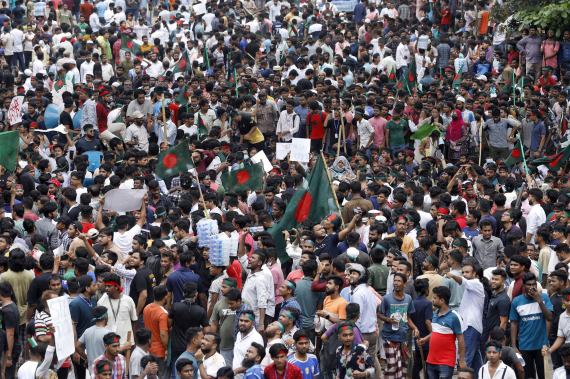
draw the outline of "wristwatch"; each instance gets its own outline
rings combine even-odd
[[[330,314],[328,314],[324,317],[328,320],[329,320],[330,316]]]

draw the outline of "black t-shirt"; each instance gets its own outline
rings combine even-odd
[[[565,310],[563,307],[562,296],[555,293],[549,298],[553,307],[552,318],[552,325],[550,331],[550,335],[549,339],[551,344],[557,339],[557,334],[560,316]]]
[[[333,145],[338,143],[338,135],[340,131],[341,124],[341,120],[340,119],[336,120],[332,118],[330,118],[325,127],[328,131],[327,136],[327,140],[328,144],[332,147]],[[347,121],[345,117],[343,117],[343,121],[346,128],[347,122]]]
[[[13,88],[14,84],[14,76],[11,71],[8,70],[3,72],[3,83],[6,84],[6,88]]]
[[[124,75],[120,77],[118,77],[114,75],[114,76],[111,77],[110,82],[110,83],[119,82],[122,84],[120,85],[124,85],[125,81],[127,80]]]
[[[505,290],[503,290],[497,295],[491,294],[488,305],[487,318],[487,330],[490,330],[495,327],[500,325],[500,316],[509,317],[510,315],[511,302]]]
[[[177,302],[172,304],[169,313],[169,319],[173,320],[171,347],[173,356],[177,356],[183,353],[187,347],[185,336],[186,331],[191,327],[204,327],[209,326],[209,322],[206,311],[200,306],[194,304],[190,307],[186,302]]]
[[[245,49],[244,49],[246,53],[247,53],[252,56],[250,57],[247,58],[256,57],[260,49],[260,47],[257,43],[251,42],[246,45]]]
[[[304,90],[302,91],[311,90],[313,89],[313,85],[311,80],[307,79],[300,79],[297,84],[299,86]]]
[[[14,342],[12,351],[14,352],[18,350],[21,346],[20,347],[20,342],[18,336],[19,332],[20,320],[20,315],[19,310],[16,304],[12,303],[2,307],[4,314],[2,321],[3,329],[6,330],[10,328],[14,328]]]
[[[151,270],[147,267],[142,267],[136,274],[133,279],[131,283],[129,295],[135,303],[135,306],[138,306],[139,296],[140,291],[147,290],[147,297],[145,306],[149,304],[154,302],[154,298],[153,289],[156,285],[156,281],[154,275]]]
[[[70,115],[69,113],[64,110],[64,111],[61,112],[59,119],[59,123],[63,125],[68,125],[70,129],[73,129],[73,120]],[[64,145],[68,142],[64,133],[58,133],[57,140],[58,144]]]
[[[231,56],[232,62],[231,60],[232,65],[236,65],[238,63],[242,64],[241,63],[243,59],[243,54],[239,49],[235,51],[233,51],[231,52]]]
[[[28,291],[27,298],[27,304],[34,304],[38,303],[42,296],[43,292],[49,289],[49,281],[48,279],[51,274],[51,270],[50,272],[46,272],[34,278],[31,283]]]
[[[240,131],[241,135],[245,135],[251,131],[251,129],[257,126],[257,124],[252,118],[248,116],[242,115],[241,121],[238,123],[238,127]]]

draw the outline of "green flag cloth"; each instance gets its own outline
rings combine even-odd
[[[336,204],[333,192],[332,192],[326,166],[323,160],[322,155],[318,155],[317,162],[301,185],[296,191],[292,198],[287,205],[287,208],[281,222],[272,226],[268,231],[274,238],[279,255],[280,262],[283,263],[290,259],[289,255],[285,252],[286,242],[283,236],[283,231],[298,227],[300,223],[307,219],[314,222],[320,222],[326,217],[333,213],[340,212]]]
[[[393,71],[387,74],[388,78],[388,84],[397,84],[396,73],[397,72]]]
[[[178,61],[173,67],[172,73],[175,74],[180,72],[184,72],[191,71],[191,64],[190,64],[187,50],[185,50],[182,55]]]
[[[405,74],[403,74],[399,81],[395,86],[395,90],[407,90],[410,94],[417,83],[416,61],[417,60],[413,59]]]
[[[19,146],[19,131],[8,131],[0,133],[0,165],[7,169],[11,171],[15,171],[17,161]]]
[[[513,150],[510,155],[505,161],[505,166],[510,167],[511,167],[520,162],[524,160],[524,152],[522,142],[520,138],[518,138],[518,139]]]
[[[193,162],[188,142],[188,137],[177,145],[160,153],[157,157],[159,163],[156,169],[156,176],[162,179],[164,179],[174,175],[177,175],[182,172],[194,168],[195,166]]]
[[[463,64],[462,64],[458,73],[457,72],[455,76],[452,84],[452,88],[457,90],[459,87],[460,89],[462,76]]]
[[[198,116],[197,121],[198,137],[199,137],[205,134],[206,135],[210,134],[209,133],[206,126],[205,125],[204,121],[201,116],[201,111],[199,111],[197,112]]]
[[[222,174],[221,179],[224,186],[227,190],[232,192],[243,191],[248,191],[263,190],[263,171],[262,162],[248,166],[239,170],[235,170]]]
[[[179,102],[182,107],[187,105],[188,103],[188,95],[187,90],[188,86],[186,85],[185,84],[181,91],[179,91],[179,93],[175,100]]]
[[[536,159],[528,163],[536,166],[545,165],[550,171],[557,172],[560,168],[564,166],[570,157],[570,144],[568,146],[558,153],[554,155],[550,156],[546,156],[542,158]]]
[[[132,41],[133,40],[127,36],[129,35],[123,34],[121,36],[121,45],[120,49],[122,50],[131,52],[132,56],[136,55],[137,52],[141,50],[141,46],[137,43]]]
[[[510,94],[514,89],[514,72],[513,70],[513,75],[510,77],[509,77],[502,90],[503,94],[504,93]]]
[[[54,90],[57,91],[58,91],[65,85],[66,81],[65,75],[61,77],[56,77],[56,78],[54,82]]]
[[[424,138],[430,135],[433,131],[438,130],[439,132],[439,127],[436,125],[428,124],[424,124],[426,125],[421,126],[415,133],[410,136],[410,139],[418,140],[422,140]],[[441,135],[441,130],[440,133]]]

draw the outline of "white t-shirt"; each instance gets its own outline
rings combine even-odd
[[[123,295],[120,299],[110,299],[106,293],[98,300],[97,304],[106,307],[108,312],[108,322],[105,327],[111,331],[120,335],[120,343],[123,344],[127,341],[127,334],[132,331],[132,326],[131,322],[139,319],[136,310],[136,306],[131,297]]]
[[[141,228],[138,224],[123,234],[116,232],[114,234],[113,241],[123,253],[127,254],[132,251],[132,243],[135,236],[141,233]]]

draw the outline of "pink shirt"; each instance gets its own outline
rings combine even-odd
[[[382,117],[377,118],[373,117],[368,120],[373,127],[375,132],[374,141],[373,139],[374,146],[380,146],[383,144],[385,135],[385,127],[387,123],[387,120]]]
[[[279,290],[284,281],[284,278],[283,273],[280,266],[276,264],[274,264],[269,268],[273,277],[274,282],[275,286],[275,305],[279,304],[283,302],[283,297],[279,295]]]
[[[545,41],[541,44],[544,49],[543,60],[543,65],[547,65],[556,68],[558,64],[557,55],[549,59],[545,60],[545,57],[552,55],[554,52],[558,52],[560,47],[560,43],[558,41],[554,42],[549,41]]]

